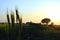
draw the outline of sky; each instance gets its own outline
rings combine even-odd
[[[17,6],[19,11],[19,15],[22,14],[23,22],[30,22],[31,21],[36,23],[40,23],[42,19],[47,17],[51,19],[53,23],[54,22],[56,24],[60,24],[60,20],[59,22],[60,18],[60,0],[0,0],[0,22],[6,22],[7,18],[6,20],[7,8],[9,12],[12,10],[15,10],[16,5]],[[10,14],[11,13],[9,13],[9,14]]]

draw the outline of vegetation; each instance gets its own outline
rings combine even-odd
[[[44,18],[44,19],[43,18],[41,22],[44,24],[45,23],[46,25],[43,25],[39,23],[28,22],[25,24],[25,23],[22,23],[22,17],[21,16],[19,17],[19,13],[17,9],[15,9],[15,12],[16,12],[16,17],[14,16],[14,12],[13,11],[11,11],[11,14],[9,18],[9,14],[7,14],[7,21],[8,21],[8,23],[0,23],[0,40],[60,40],[59,36],[60,37],[60,29],[59,28],[60,28],[60,25],[54,25],[53,22],[50,25],[48,25],[51,20],[51,19],[48,18]],[[18,22],[18,23],[15,23],[15,19],[16,19],[16,22]],[[10,19],[12,19],[10,20]],[[10,22],[10,21],[12,21]],[[48,26],[47,25],[48,25]],[[59,26],[59,27],[58,27]]]
[[[51,20],[48,18],[44,18],[44,20],[43,18],[41,22],[44,23],[46,23],[47,26],[48,24]]]

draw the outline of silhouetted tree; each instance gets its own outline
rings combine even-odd
[[[48,26],[54,26],[54,23],[52,21],[51,24]]]
[[[48,24],[51,20],[49,18],[45,18],[41,20],[42,23],[46,23],[47,26]]]
[[[54,25],[53,21],[52,23],[51,21],[51,25]]]

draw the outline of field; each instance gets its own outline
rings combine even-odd
[[[0,40],[19,40],[19,36],[21,39],[22,40],[60,40],[60,30],[56,30],[59,28],[54,28],[54,27],[49,25],[49,26],[38,24],[33,23],[27,24],[23,24],[23,29],[20,36],[19,35],[19,25],[17,24],[15,24],[13,32],[12,29],[9,31],[9,27],[8,24],[5,23],[3,24],[4,23],[0,24]],[[11,27],[11,26],[10,25],[10,27]]]

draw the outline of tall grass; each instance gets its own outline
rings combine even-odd
[[[14,10],[16,11],[16,21],[19,21],[19,35],[18,33],[19,37],[18,35],[18,40],[22,40],[22,17],[21,16],[19,17],[18,9]]]
[[[6,39],[9,40],[10,34],[10,20],[8,12],[8,9],[7,12],[7,19],[8,23],[6,27],[6,30],[7,34],[8,34]]]
[[[15,12],[16,12],[16,17],[15,16],[13,11],[11,11],[11,15],[10,15],[11,17],[9,17],[9,14],[7,14],[8,28],[6,27],[6,33],[7,31],[10,31],[8,32],[8,36],[11,37],[11,39],[14,38],[15,35],[15,18],[16,18],[16,23],[18,20],[19,32],[18,32],[18,37],[17,40],[22,40],[22,31],[23,31],[23,27],[22,27],[22,16],[19,17],[19,13],[17,8],[15,9]],[[11,24],[10,24],[10,18],[11,18]],[[7,30],[8,29],[8,30]],[[9,39],[10,39],[10,38]]]
[[[14,28],[15,22],[15,18],[14,13],[15,12],[11,11],[11,26],[12,24],[11,29],[11,39],[14,39],[15,34],[14,30],[15,26]]]

